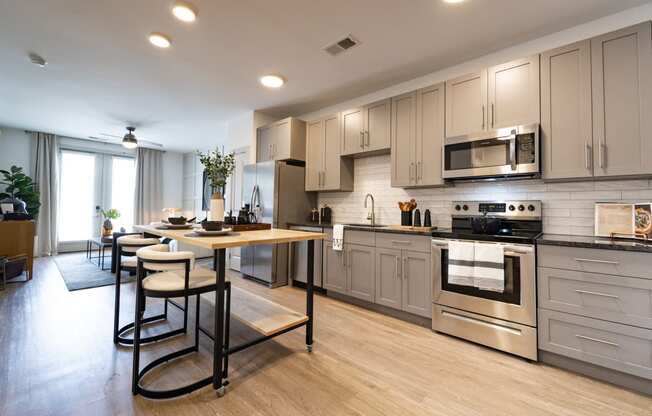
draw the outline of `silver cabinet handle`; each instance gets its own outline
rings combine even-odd
[[[408,270],[406,266],[406,262],[407,258],[405,257],[404,256],[402,263],[402,275],[403,279],[407,279],[408,277]]]
[[[365,131],[366,139],[366,146],[370,146],[370,135],[368,131]]]
[[[483,131],[485,128],[485,106],[483,103],[482,108],[482,125],[481,127]]]
[[[580,258],[574,258],[575,261],[580,262],[596,263],[603,264],[617,265],[620,263],[617,261],[611,261],[599,260]]]
[[[510,140],[509,148],[510,160],[511,168],[512,172],[517,170],[516,149],[516,138],[514,138]],[[492,128],[493,126],[493,119],[492,121]]]
[[[413,178],[413,171],[414,163],[410,163],[409,170],[409,181],[412,182]]]
[[[585,166],[588,171],[591,167],[590,156],[591,151],[591,147],[588,142],[585,142]]]
[[[346,254],[346,250],[344,249],[343,248],[342,255],[342,264],[345,269],[347,268]]]
[[[411,244],[411,241],[399,240],[392,240],[392,244],[400,244],[407,245]]]
[[[580,294],[585,294],[603,297],[614,299],[619,299],[619,296],[597,292],[588,291],[584,290],[577,289],[574,291]]]
[[[395,257],[395,263],[396,279],[398,279],[400,278],[399,269],[399,258],[397,257]]]
[[[620,345],[616,343],[599,339],[586,336],[577,334],[576,335],[577,338],[590,341],[607,345],[618,348],[620,348]]]
[[[364,131],[360,131],[360,147],[363,148],[364,148]]]
[[[418,163],[417,161],[417,180],[421,180],[422,178],[422,164],[420,160]]]
[[[491,106],[491,126],[493,129],[494,125],[494,112],[495,114],[494,107],[494,103],[492,103]]]
[[[599,145],[599,167],[603,169],[606,165],[605,159],[606,153],[606,144],[602,141]]]

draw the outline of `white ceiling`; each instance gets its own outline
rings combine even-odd
[[[0,125],[51,132],[80,138],[107,132],[122,136],[126,124],[135,124],[142,136],[176,150],[189,150],[223,138],[224,122],[248,110],[263,109],[279,115],[304,113],[495,51],[644,3],[650,0],[473,0],[453,6],[436,0],[192,0],[199,11],[198,21],[191,25],[175,20],[169,11],[173,0],[0,0]],[[350,33],[363,42],[359,47],[337,57],[328,56],[321,48]],[[268,90],[257,84],[259,75],[278,72],[289,80],[282,90]],[[154,48],[145,39],[152,30],[170,34],[173,44],[167,51]],[[31,51],[41,54],[49,63],[44,70],[29,63],[26,54]]]

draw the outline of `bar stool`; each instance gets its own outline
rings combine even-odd
[[[160,244],[161,241],[157,238],[145,238],[141,235],[126,235],[117,239],[117,251],[116,255],[117,259],[116,270],[115,297],[113,340],[115,344],[132,345],[134,340],[123,335],[124,333],[134,328],[134,323],[132,322],[119,328],[120,316],[120,306],[121,276],[123,271],[133,272],[137,272],[137,260],[136,253],[138,249],[149,246],[160,245],[159,250],[163,250],[167,251],[169,248],[168,244]],[[183,330],[168,332],[141,339],[142,343],[153,342],[186,332],[185,326]],[[142,323],[146,324],[167,319],[168,307],[168,298],[164,303],[164,313],[145,318]],[[182,310],[187,309],[187,299],[185,307],[183,308],[171,302],[175,306]],[[184,311],[184,320],[187,320],[187,313]],[[143,303],[143,312],[145,306]]]
[[[139,394],[151,399],[165,399],[187,394],[214,382],[215,375],[184,386],[169,390],[151,390],[141,387],[140,382],[146,374],[160,365],[177,358],[199,351],[199,333],[202,332],[199,325],[200,311],[200,294],[217,291],[217,279],[215,271],[205,268],[194,268],[194,253],[187,251],[169,252],[158,246],[141,247],[137,252],[137,289],[136,298],[132,380],[132,391],[134,395]],[[141,325],[145,322],[142,318],[143,305],[147,297],[158,298],[185,297],[187,303],[187,297],[196,295],[194,344],[189,347],[167,354],[150,362],[140,371],[140,348],[143,340],[140,336]],[[229,347],[229,325],[231,286],[228,280],[225,285],[226,305],[224,343],[226,352]],[[227,378],[227,364],[226,357],[222,378]],[[225,388],[221,387],[217,394],[223,394]],[[147,271],[155,273],[146,276]]]

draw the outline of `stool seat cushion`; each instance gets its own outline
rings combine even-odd
[[[127,235],[118,238],[117,243],[121,248],[125,252],[136,252],[140,248],[146,246],[159,244],[160,242],[158,238],[145,238],[141,236],[135,235]]]
[[[195,253],[188,251],[169,251],[169,244],[158,244],[140,248],[137,252],[137,257],[144,261],[143,265],[145,269],[152,271],[166,271],[177,270],[184,271],[185,267],[184,260],[190,260],[190,270],[194,268]],[[150,263],[145,261],[148,260],[179,261],[176,263]]]
[[[167,271],[151,274],[143,280],[143,288],[146,290],[159,291],[179,291],[185,289],[184,271]],[[216,273],[208,268],[198,267],[190,272],[189,285],[189,289],[200,288],[216,284]]]

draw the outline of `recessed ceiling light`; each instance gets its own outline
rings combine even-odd
[[[185,22],[195,22],[197,14],[194,7],[187,3],[182,2],[178,2],[173,6],[172,11],[173,15],[178,19]]]
[[[260,83],[264,86],[270,88],[279,88],[284,85],[285,81],[281,76],[275,75],[266,75],[260,78]]]
[[[170,39],[166,36],[160,33],[154,32],[149,35],[149,39],[150,43],[157,47],[162,48],[168,48],[171,44],[171,43]]]
[[[465,1],[466,0],[442,0],[446,3],[453,4],[461,3]]]

